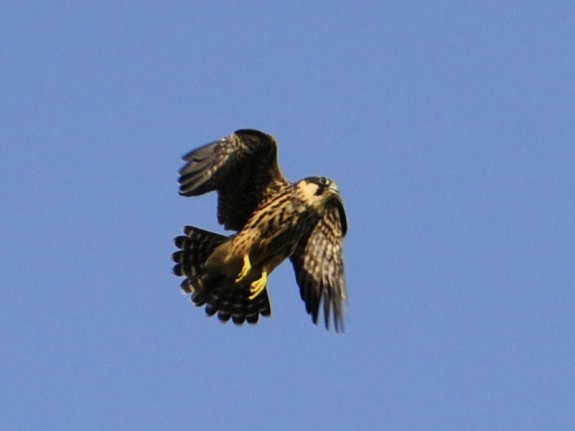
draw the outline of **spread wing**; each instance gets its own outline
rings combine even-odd
[[[323,302],[323,311],[326,329],[329,329],[330,316],[333,316],[333,321],[336,332],[343,331],[343,313],[347,298],[345,286],[342,243],[347,230],[347,222],[344,208],[341,199],[333,199],[327,206],[325,214],[318,222],[300,241],[290,259],[293,265],[301,296],[306,306],[306,311],[312,316],[313,322],[317,323],[321,303]]]
[[[218,222],[228,229],[241,230],[264,197],[268,188],[288,183],[281,172],[277,163],[277,144],[272,136],[258,130],[242,129],[230,135],[192,151],[182,158],[186,163],[179,171],[180,194],[184,196],[195,196],[216,190],[218,194]]]

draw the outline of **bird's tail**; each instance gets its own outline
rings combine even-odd
[[[180,249],[171,255],[176,264],[173,269],[174,273],[179,276],[185,276],[186,278],[182,284],[182,289],[187,293],[192,293],[194,289],[188,281],[198,276],[203,274],[204,264],[216,247],[228,240],[228,237],[189,226],[184,226],[184,232],[185,236],[179,236],[174,239],[175,245]]]
[[[227,321],[231,318],[237,325],[246,322],[254,324],[258,322],[259,315],[268,316],[272,313],[266,288],[253,300],[249,299],[250,293],[249,289],[238,286],[222,277],[211,277],[204,273],[204,264],[214,250],[220,245],[229,240],[228,237],[186,225],[184,229],[185,236],[175,237],[175,245],[180,249],[173,254],[172,258],[175,263],[173,271],[177,276],[186,277],[180,286],[184,293],[191,294],[191,298],[196,306],[206,305],[206,313],[211,316],[217,313],[220,320]]]

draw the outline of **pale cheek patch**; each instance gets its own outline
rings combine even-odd
[[[316,193],[319,187],[315,184],[311,183],[301,182],[298,186],[302,195],[306,202],[311,203],[313,203],[317,198],[317,197]]]

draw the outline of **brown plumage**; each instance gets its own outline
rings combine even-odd
[[[326,329],[332,319],[336,331],[343,331],[343,316],[346,294],[343,271],[342,242],[347,230],[346,214],[337,187],[333,181],[324,177],[309,177],[291,184],[283,176],[277,163],[277,144],[272,136],[260,131],[244,129],[188,153],[183,159],[186,163],[180,171],[180,195],[195,196],[216,190],[218,194],[218,220],[225,228],[237,231],[235,235],[228,237],[189,226],[184,227],[184,235],[174,239],[179,250],[173,254],[175,275],[186,277],[181,285],[184,292],[191,294],[192,301],[198,306],[205,305],[208,316],[216,314],[224,322],[231,318],[236,324],[257,323],[259,315],[270,316],[271,310],[267,289],[267,277],[281,262],[289,257],[293,265],[301,296],[315,324],[322,304]]]

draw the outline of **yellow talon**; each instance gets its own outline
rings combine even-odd
[[[243,266],[235,281],[237,283],[241,282],[249,273],[251,269],[251,264],[248,253],[243,258]]]
[[[250,301],[256,298],[265,288],[267,283],[267,273],[266,271],[262,271],[261,277],[257,280],[252,283],[250,287],[250,291],[251,295],[249,297]]]

